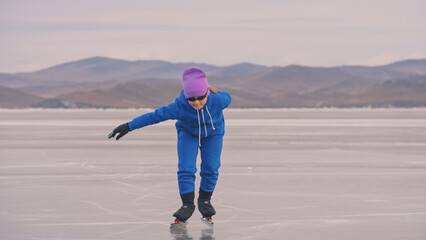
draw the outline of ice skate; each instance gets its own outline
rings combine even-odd
[[[180,208],[180,209],[173,214],[173,215],[176,219],[175,220],[171,225],[171,227],[176,226],[180,226],[185,225],[186,227],[187,222],[186,222],[192,215],[195,210],[195,205],[185,204]]]
[[[210,227],[213,227],[214,223],[212,217],[201,217],[201,221],[205,224]]]
[[[201,218],[202,222],[211,227],[213,227],[214,222],[213,221],[212,216],[216,214],[216,212],[213,206],[211,205],[210,200],[208,200],[198,199],[198,208],[202,216]]]
[[[187,224],[187,222],[184,222],[177,219],[175,219],[173,223],[171,223],[170,227],[171,231],[173,229],[177,230],[175,229],[185,229]]]

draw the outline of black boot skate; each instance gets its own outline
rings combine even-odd
[[[194,192],[182,195],[181,196],[181,197],[183,204],[181,208],[176,211],[173,215],[176,219],[175,220],[171,225],[172,227],[175,225],[186,225],[186,221],[190,218],[195,210],[194,199]]]
[[[212,227],[213,225],[213,223],[212,216],[216,214],[216,212],[210,201],[212,194],[212,192],[206,192],[200,189],[198,203],[198,209],[202,215],[201,220],[208,225]]]
[[[210,200],[208,200],[198,199],[198,208],[203,217],[211,217],[216,214],[216,212],[214,208],[211,204]]]
[[[180,222],[186,222],[192,215],[195,210],[195,206],[194,204],[190,205],[186,204],[183,204],[181,208],[174,213],[173,216]]]

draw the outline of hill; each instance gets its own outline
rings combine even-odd
[[[34,106],[39,104],[43,101],[43,97],[34,96],[30,94],[24,93],[14,89],[6,87],[0,86],[0,108],[26,108]]]
[[[158,107],[169,103],[177,97],[182,87],[181,76],[183,69],[190,66],[199,66],[206,70],[210,84],[222,90],[229,91],[233,97],[232,107],[369,107],[403,107],[426,106],[424,90],[426,85],[426,60],[406,60],[386,65],[374,67],[358,66],[314,67],[293,65],[282,67],[270,67],[246,63],[227,66],[218,66],[195,63],[172,63],[158,60],[152,61],[145,60],[129,61],[100,57],[93,57],[59,65],[33,72],[12,74],[8,73],[0,73],[0,84],[3,94],[8,96],[8,101],[2,99],[1,106],[15,108],[29,105],[39,107]],[[24,104],[22,99],[32,100]]]

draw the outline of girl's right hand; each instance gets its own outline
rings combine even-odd
[[[108,139],[113,138],[114,138],[117,133],[119,134],[116,138],[116,140],[118,140],[130,131],[130,129],[128,123],[124,123],[126,124],[123,124],[114,129],[108,136]]]

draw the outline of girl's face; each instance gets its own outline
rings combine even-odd
[[[198,110],[202,109],[205,104],[206,104],[208,96],[207,98],[206,96],[203,100],[199,100],[191,101],[188,100],[189,104],[195,109]]]

